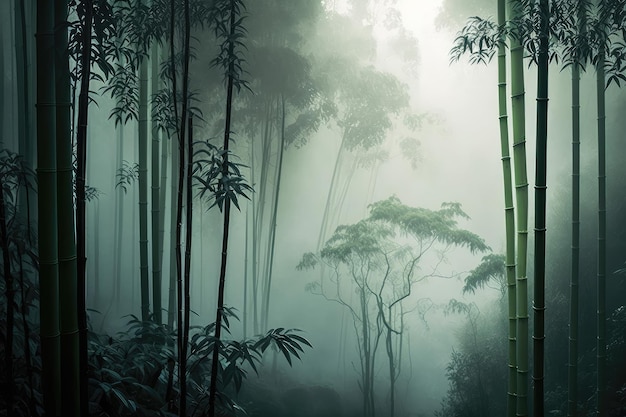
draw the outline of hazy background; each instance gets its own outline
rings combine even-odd
[[[459,202],[470,218],[459,225],[481,236],[495,253],[504,253],[504,216],[498,121],[496,63],[472,66],[465,61],[451,64],[449,54],[454,37],[468,15],[492,16],[491,2],[398,0],[379,3],[380,14],[372,13],[371,30],[376,48],[367,59],[376,69],[393,74],[408,87],[411,111],[424,116],[424,123],[413,135],[420,143],[414,164],[402,156],[397,142],[406,133],[398,125],[389,131],[384,147],[390,155],[374,172],[364,169],[356,170],[338,224],[351,224],[367,216],[367,205],[394,195],[408,205],[436,210],[444,202]],[[291,369],[284,369],[285,377],[303,384],[330,386],[341,392],[357,395],[356,346],[350,317],[344,309],[304,290],[307,283],[319,279],[320,270],[303,272],[295,269],[303,254],[316,249],[327,194],[340,141],[338,128],[331,123],[321,126],[302,147],[290,146],[285,152],[276,236],[272,298],[269,327],[301,328],[313,346]],[[123,286],[117,301],[112,280],[115,270],[113,254],[116,194],[116,150],[120,136],[109,116],[113,101],[102,95],[90,114],[88,183],[99,191],[99,197],[88,204],[88,306],[93,309],[91,318],[94,330],[116,332],[128,320],[122,316],[140,313],[139,288],[138,186],[133,184],[123,196],[123,255],[119,262],[124,273]],[[479,263],[482,254],[472,255],[459,250],[450,252],[442,271],[459,276],[451,279],[433,278],[415,285],[416,298],[429,298],[434,305],[423,318],[416,314],[406,322],[409,338],[404,358],[406,366],[398,382],[398,398],[402,412],[429,415],[438,407],[447,389],[446,368],[467,320],[461,315],[444,315],[443,306],[452,298],[476,303],[480,310],[480,325],[505,325],[505,316],[498,316],[499,290],[488,289],[465,297],[461,292],[465,275]],[[553,69],[550,77],[548,203],[548,258],[561,256],[569,250],[569,197],[570,171],[569,72]],[[199,203],[195,206],[192,287],[193,323],[204,324],[214,321],[221,235],[221,214]],[[226,295],[226,305],[243,310],[242,287],[244,271],[245,213],[248,204],[242,200],[242,212],[233,211]],[[614,173],[609,188],[619,190],[623,163],[624,135],[620,135],[624,102],[617,89],[607,91],[609,172]],[[582,182],[583,206],[591,212],[595,195],[595,117],[582,117]],[[533,208],[534,154],[535,71],[531,67],[526,73],[528,175]],[[584,115],[595,114],[594,71],[584,74],[581,101]],[[132,123],[123,129],[123,159],[135,163],[137,150],[136,127]],[[14,91],[8,63],[4,63],[4,112],[16,112],[9,106]],[[348,3],[326,1],[326,13],[356,20]],[[595,224],[591,220],[583,225],[583,249],[590,257],[595,240]],[[567,269],[549,261],[550,280],[567,279]],[[324,41],[324,32],[307,44],[302,49],[336,47]],[[196,137],[213,136],[212,127],[197,121]],[[236,131],[242,163],[247,164],[244,134]],[[397,25],[390,29],[384,24],[387,8],[393,9]],[[609,240],[610,253],[623,253],[623,240]],[[210,95],[199,80],[193,85],[202,100]],[[608,271],[615,270],[624,260],[614,256]],[[241,324],[232,325],[233,338],[242,336]],[[379,361],[381,381],[387,377],[383,357]],[[8,25],[2,28],[4,47],[10,39]],[[4,132],[15,130],[9,117],[3,125]],[[199,57],[193,71],[201,72],[205,62]],[[164,307],[169,278],[163,275]],[[609,224],[617,220],[619,211],[609,212]],[[196,44],[197,55],[211,48]],[[623,209],[625,204],[622,196],[613,200]],[[356,54],[361,41],[357,33],[354,43]],[[171,239],[166,227],[166,253]],[[327,23],[320,23],[318,31],[328,30]],[[381,383],[381,403],[387,388]],[[170,271],[166,260],[162,271]],[[622,237],[624,232],[611,228]]]

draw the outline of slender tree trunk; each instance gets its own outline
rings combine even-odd
[[[515,247],[515,218],[512,185],[512,177],[507,109],[506,48],[503,39],[498,46],[498,91],[499,113],[499,125],[504,193],[505,219],[506,247],[506,267],[508,310],[508,376],[507,399],[507,417],[515,417],[516,411],[517,385],[516,334],[517,330],[516,311],[516,270]],[[506,0],[498,0],[498,26],[503,27],[506,23]]]
[[[6,333],[4,357],[5,363],[6,393],[6,408],[8,415],[12,414],[14,405],[13,372],[13,354],[14,316],[15,296],[13,276],[11,270],[10,242],[7,230],[7,224],[9,220],[7,216],[4,180],[3,176],[11,175],[9,172],[0,173],[0,250],[2,251],[3,273],[6,297]],[[29,340],[25,339],[25,346],[29,345]],[[10,189],[5,191],[11,191]]]
[[[277,221],[278,205],[282,175],[283,159],[285,143],[285,99],[281,96],[280,100],[281,106],[281,122],[280,139],[278,153],[278,164],[276,176],[276,181],[272,211],[272,218],[270,226],[270,234],[267,263],[268,267],[264,292],[263,324],[262,326],[264,330],[267,330],[270,305],[271,286],[272,282],[275,244]]]
[[[249,279],[248,272],[248,263],[249,241],[249,212],[250,214],[249,203],[246,210],[245,242],[244,265],[244,276],[243,299],[243,312],[242,316],[243,334],[243,338],[246,339],[247,338],[248,322],[248,283]]]
[[[258,335],[259,331],[258,310],[258,288],[259,284],[258,267],[258,241],[259,237],[257,231],[257,200],[254,193],[251,198],[251,205],[252,213],[251,217],[252,227],[252,264],[251,268],[252,276],[252,305],[253,327],[253,332]],[[254,136],[251,139],[250,159],[251,163],[251,183],[256,187],[255,176],[255,165],[254,142]]]
[[[605,144],[606,140],[605,89],[605,72],[604,68],[605,58],[604,45],[601,45],[598,54],[598,58],[596,67],[597,111],[598,157],[598,241],[597,264],[597,343],[596,347],[597,359],[597,417],[606,417],[606,295],[606,158]]]
[[[510,39],[511,63],[511,92],[513,124],[513,153],[517,209],[517,268],[516,291],[517,331],[516,337],[517,349],[517,390],[516,413],[517,417],[526,417],[528,413],[528,334],[528,308],[527,271],[528,211],[528,190],[525,141],[525,107],[523,47],[520,40],[514,36]],[[511,7],[510,17],[514,21],[520,18],[521,1],[513,0],[508,3]]]
[[[161,201],[160,194],[166,194],[161,189],[160,183],[159,136],[159,131],[153,118],[151,118],[151,133],[152,137],[151,160],[151,215],[152,237],[152,287],[153,319],[159,326],[162,322],[162,302],[161,297],[162,262],[161,237],[160,233],[161,229]],[[154,96],[158,89],[159,60],[158,47],[155,43],[152,48],[151,59],[151,91]]]
[[[540,0],[539,7],[540,26],[538,64],[537,109],[535,200],[535,236],[534,245],[535,249],[534,264],[534,294],[533,359],[533,417],[544,417],[544,329],[545,293],[546,209],[547,134],[548,122],[548,54],[549,32],[549,16],[550,12],[548,0]]]
[[[221,261],[218,290],[218,295],[215,326],[215,339],[212,357],[209,399],[209,408],[208,417],[215,417],[215,404],[217,388],[217,380],[219,353],[221,342],[221,331],[223,314],[225,282],[228,250],[230,215],[230,196],[226,195],[224,206],[223,236],[222,240]],[[234,43],[236,31],[236,9],[235,0],[230,0],[230,21],[228,54],[230,61],[228,68],[227,89],[223,151],[222,170],[222,178],[227,178],[229,174],[229,150],[231,127],[234,75],[234,60],[235,56]]]
[[[59,261],[60,327],[61,364],[63,371],[61,375],[62,392],[61,407],[63,416],[80,416],[79,379],[79,355],[77,293],[77,263],[74,216],[74,199],[73,178],[70,97],[70,81],[67,25],[68,5],[67,0],[55,1],[56,55],[55,75],[56,79],[56,128],[58,207]]]
[[[59,319],[59,300],[57,204],[56,120],[54,108],[55,96],[54,67],[54,3],[44,0],[37,0],[37,144],[38,218],[40,317],[42,376],[42,392],[46,416],[60,416],[61,381]]]
[[[81,0],[82,10],[81,22],[83,36],[81,48],[81,85],[78,106],[77,147],[76,201],[76,210],[77,266],[77,284],[79,339],[79,357],[80,377],[79,381],[81,416],[88,416],[88,358],[87,354],[88,344],[88,329],[86,307],[86,222],[85,209],[86,201],[85,197],[88,113],[89,97],[89,89],[91,74],[91,46],[93,5],[92,0]]]
[[[182,236],[182,215],[185,172],[185,159],[191,157],[191,154],[185,155],[185,144],[187,119],[189,70],[190,48],[190,13],[189,0],[183,1],[184,9],[184,20],[182,88],[182,108],[180,121],[178,142],[179,146],[179,164],[176,243],[177,247],[176,254],[178,283],[177,288],[179,355],[179,380],[180,386],[179,417],[186,417],[187,391],[186,375],[187,369],[187,355],[189,328],[189,275],[189,270],[183,268],[181,240]],[[187,206],[187,215],[186,222],[189,228],[192,220],[190,216],[191,208]],[[175,80],[176,78],[175,67],[172,67],[173,74],[174,96],[176,96]],[[190,250],[191,242],[185,241],[186,249]],[[191,205],[191,196],[187,195],[187,205]],[[173,64],[174,57],[172,52],[171,60]],[[172,2],[172,20],[174,6]],[[172,43],[174,38],[172,32]],[[192,191],[188,189],[188,194]]]
[[[150,296],[148,257],[148,163],[148,64],[148,58],[143,56],[139,71],[139,111],[138,118],[139,170],[138,174],[139,190],[139,223],[140,272],[141,294],[141,316],[143,321],[150,320]]]
[[[176,241],[177,219],[177,200],[178,196],[177,187],[177,172],[179,164],[178,147],[178,141],[174,136],[170,140],[171,159],[170,164],[171,179],[170,196],[170,235],[169,248],[170,254],[169,258],[170,262],[168,301],[168,328],[173,329],[174,323],[177,319],[177,266],[176,261],[177,245]]]
[[[192,188],[193,170],[193,119],[189,115],[188,120],[187,141],[186,139],[187,150],[186,191],[185,189],[186,203],[185,225],[186,227],[184,269],[184,280],[183,284],[184,290],[184,316],[183,321],[184,325],[183,338],[183,353],[186,355],[189,338],[190,316],[190,301],[191,279],[191,260],[193,221],[193,192]],[[182,91],[186,91],[185,86]],[[185,81],[183,81],[183,86],[185,85]],[[186,113],[183,109],[183,115]],[[186,357],[185,359],[185,367],[186,365]]]
[[[334,193],[338,179],[341,164],[344,151],[345,151],[345,133],[344,133],[336,159],[330,184],[321,225],[320,232],[318,239],[317,249],[319,250],[325,242],[328,231],[328,219],[331,214],[331,207],[334,200]]]
[[[578,324],[579,282],[580,227],[580,64],[578,60],[574,60],[572,67],[572,224],[571,257],[570,295],[569,318],[569,348],[568,371],[568,417],[577,417],[578,399]]]
[[[269,181],[271,147],[273,131],[273,97],[266,101],[266,117],[264,123],[264,132],[261,143],[260,180],[258,185],[259,195],[255,214],[256,240],[254,238],[257,263],[255,264],[256,268],[257,295],[258,299],[255,302],[260,308],[258,312],[254,311],[258,316],[255,321],[261,324],[255,329],[255,333],[259,333],[266,330],[264,322],[265,312],[265,302],[269,268],[268,261],[270,247],[271,225],[268,229],[268,240],[266,245],[263,244],[265,217],[265,212],[267,196],[267,192],[270,188]],[[270,211],[269,219],[270,223],[272,215]],[[258,288],[259,284],[261,286],[259,295]],[[263,249],[266,249],[263,255]]]

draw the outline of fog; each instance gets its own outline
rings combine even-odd
[[[452,63],[450,51],[467,17],[479,15],[492,20],[495,11],[488,2],[387,0],[383,1],[300,1],[287,4],[270,0],[248,5],[242,25],[247,31],[242,43],[244,89],[236,85],[233,101],[232,157],[250,188],[231,208],[224,305],[235,310],[222,337],[231,341],[263,335],[271,329],[294,329],[312,345],[290,353],[273,348],[264,353],[256,372],[247,366],[240,393],[227,392],[249,415],[382,416],[505,415],[507,395],[507,288],[503,269],[469,291],[463,289],[485,255],[506,253],[504,194],[498,115],[498,77],[496,61],[472,66],[466,56]],[[141,266],[139,167],[122,172],[140,161],[138,122],[116,123],[111,114],[121,101],[106,91],[107,81],[93,79],[87,138],[87,183],[96,195],[86,203],[86,298],[91,333],[121,340],[131,317],[142,318],[142,266],[149,269],[152,313],[153,251]],[[571,235],[571,72],[554,61],[550,66],[548,128],[546,299],[546,411],[564,417],[567,407],[567,352]],[[596,263],[597,169],[595,72],[590,64],[581,77],[581,297],[581,348],[580,407],[591,413],[594,391],[595,291]],[[623,329],[624,277],[616,272],[625,262],[623,131],[624,94],[616,87],[607,88],[608,256],[608,304],[611,378],[608,389],[615,417],[626,408],[624,388],[623,336],[611,336]],[[223,211],[200,193],[203,171],[195,172],[191,245],[184,233],[188,216],[183,214],[181,248],[190,248],[190,325],[203,327],[215,322],[222,255]],[[211,62],[219,51],[213,29],[196,26],[192,32],[190,74],[194,140],[220,146],[224,133],[225,74]],[[155,191],[166,195],[156,206],[151,199],[154,183],[148,183],[147,211],[160,219],[163,328],[168,324],[169,295],[175,284],[176,184],[172,184],[176,135],[161,133],[158,149],[166,150]],[[2,148],[20,152],[15,56],[7,53],[15,42],[14,19],[3,17],[1,46],[3,83]],[[535,169],[537,68],[524,60],[527,166],[529,189],[529,315],[533,315]],[[398,201],[397,210],[424,210],[423,223],[440,215],[435,231],[421,235],[397,219],[383,217],[381,236],[373,229],[359,237],[376,241],[371,250],[344,239],[340,232],[369,218],[382,201]],[[364,372],[368,337],[372,337],[371,388]],[[152,143],[148,138],[148,182],[154,168]],[[447,203],[458,203],[463,214],[446,215]],[[160,112],[152,89],[148,115]],[[154,390],[163,390],[168,378],[164,370]],[[390,379],[388,356],[393,354],[396,376]],[[147,244],[159,239],[148,222]],[[348,257],[338,249],[342,243],[354,244]],[[465,233],[456,240],[439,237],[459,230]],[[298,397],[294,389],[310,390],[312,398]],[[4,17],[14,12],[6,3],[0,9]],[[314,268],[301,268],[307,259],[316,259]],[[166,34],[160,56],[168,57]],[[453,408],[463,403],[466,415]],[[93,70],[106,79],[101,67]]]

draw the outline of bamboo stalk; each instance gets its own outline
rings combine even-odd
[[[58,258],[56,143],[56,117],[54,109],[55,96],[54,77],[54,42],[54,3],[44,0],[37,0],[37,154],[39,263],[40,317],[40,329],[42,372],[42,390],[45,414],[49,416],[60,416],[60,408],[61,384],[59,316],[59,291]]]

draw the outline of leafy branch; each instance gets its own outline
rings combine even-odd
[[[138,163],[132,164],[125,160],[124,160],[116,175],[117,179],[116,188],[120,186],[126,195],[128,187],[138,180],[139,174],[139,167]]]
[[[238,197],[243,197],[249,200],[248,193],[253,192],[253,188],[247,184],[241,172],[241,168],[247,166],[230,160],[234,156],[231,151],[225,151],[207,141],[203,142],[196,143],[203,146],[194,153],[194,178],[199,184],[200,191],[198,196],[206,197],[208,201],[212,201],[209,209],[216,205],[222,211],[224,203],[228,198],[239,210]],[[223,164],[226,159],[227,169],[224,169]],[[228,154],[229,158],[225,159],[225,154]]]

